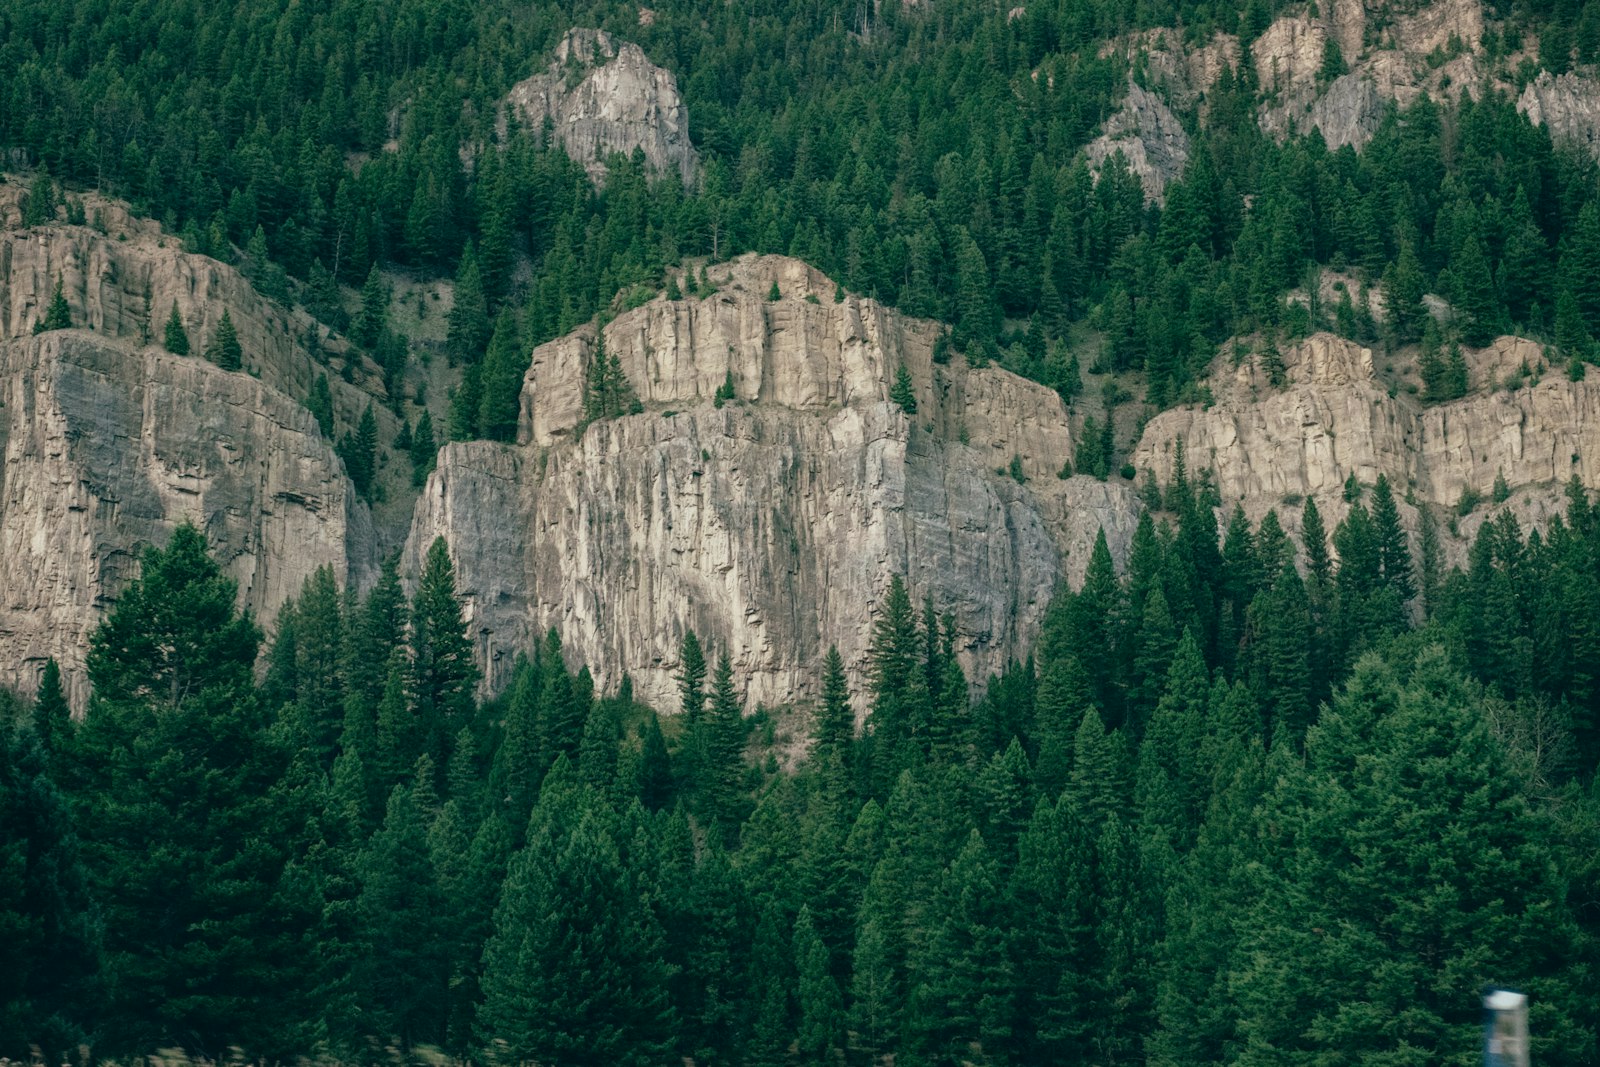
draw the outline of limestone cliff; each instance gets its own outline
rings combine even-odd
[[[1480,0],[1442,0],[1402,11],[1381,0],[1334,0],[1330,4],[1281,16],[1252,44],[1251,53],[1259,83],[1270,95],[1260,110],[1261,127],[1277,137],[1319,129],[1330,148],[1365,145],[1377,130],[1389,100],[1406,107],[1422,93],[1453,98],[1464,90],[1476,95],[1487,81],[1504,91],[1507,83],[1485,70],[1480,53],[1485,19]],[[1329,78],[1324,64],[1331,40],[1349,72]]]
[[[598,181],[604,180],[606,156],[616,151],[627,155],[637,149],[657,172],[677,171],[686,185],[693,182],[698,169],[698,154],[689,139],[687,111],[670,72],[651,64],[637,44],[620,41],[604,31],[574,28],[562,40],[548,69],[515,85],[506,98],[506,110],[530,130],[538,132],[548,119],[556,141]]]
[[[1175,115],[1159,97],[1131,81],[1122,108],[1105,122],[1102,134],[1088,145],[1086,150],[1092,168],[1097,175],[1114,153],[1122,152],[1130,170],[1140,178],[1147,201],[1163,203],[1166,186],[1181,177],[1189,159],[1190,138]]]
[[[1600,486],[1600,388],[1589,382],[1571,382],[1561,373],[1539,373],[1543,349],[1527,340],[1506,337],[1487,349],[1468,353],[1473,391],[1461,400],[1423,407],[1399,390],[1393,397],[1374,366],[1372,351],[1328,334],[1318,334],[1284,351],[1287,384],[1275,389],[1254,357],[1233,368],[1221,359],[1210,382],[1215,404],[1170,410],[1149,421],[1131,461],[1164,483],[1172,477],[1177,441],[1183,443],[1188,468],[1213,470],[1225,510],[1240,502],[1253,521],[1276,507],[1287,528],[1296,529],[1301,498],[1315,497],[1330,529],[1348,511],[1341,492],[1348,476],[1368,486],[1384,473],[1401,494],[1442,514],[1452,511],[1466,492],[1488,500],[1498,477],[1514,492],[1508,503],[1525,520],[1540,524],[1564,508],[1562,489],[1574,474],[1590,488]],[[1459,521],[1459,538],[1444,538],[1446,559],[1460,562],[1477,524],[1494,509],[1484,505]],[[1504,387],[1525,366],[1536,376],[1518,389]],[[1414,527],[1415,507],[1403,507]]]
[[[57,657],[75,703],[86,695],[82,670],[88,635],[130,576],[142,546],[163,541],[177,523],[188,518],[205,531],[248,605],[265,624],[317,566],[331,564],[341,581],[361,582],[374,568],[380,539],[331,446],[302,402],[318,373],[329,372],[338,423],[348,429],[383,387],[376,367],[330,338],[319,361],[302,346],[312,320],[260,297],[234,269],[207,257],[185,254],[153,223],[134,219],[116,202],[88,196],[85,212],[103,228],[56,224],[18,229],[18,186],[0,182],[0,450],[0,684],[32,687],[47,656]],[[196,356],[176,357],[150,344],[175,303],[198,352],[227,307],[245,353],[245,371],[227,373]],[[31,336],[59,277],[77,329]],[[381,435],[393,435],[394,418],[379,407]]]
[[[1525,87],[1517,102],[1517,107],[1532,123],[1545,125],[1553,138],[1581,146],[1600,160],[1600,80],[1568,72],[1557,77],[1544,70]]]
[[[0,442],[5,464],[0,477],[0,684],[28,688],[51,655],[61,663],[69,695],[79,706],[86,695],[83,667],[88,635],[134,571],[142,546],[164,542],[178,521],[192,520],[205,532],[226,571],[239,582],[241,598],[266,624],[316,567],[329,563],[341,581],[356,580],[376,553],[370,519],[345,478],[342,466],[306,408],[246,373],[224,371],[202,360],[70,330],[0,343]]]
[[[1067,412],[1054,392],[996,369],[932,362],[938,328],[853,296],[835,304],[833,283],[795,260],[749,256],[711,273],[720,291],[706,299],[656,300],[616,318],[605,329],[605,352],[617,356],[645,412],[579,427],[583,376],[597,344],[592,327],[537,349],[524,386],[521,445],[449,445],[418,504],[405,559],[412,568],[438,534],[448,538],[491,683],[503,680],[513,658],[545,627],[556,626],[574,657],[600,668],[599,685],[615,686],[619,669],[631,672],[640,697],[672,710],[678,642],[687,627],[729,653],[749,702],[782,703],[813,693],[821,653],[835,643],[860,683],[874,608],[892,574],[905,574],[915,594],[956,615],[965,665],[976,679],[1029,649],[1057,581],[1080,576],[1101,525],[1120,552],[1131,535],[1138,505],[1124,486],[1055,476],[1072,445]],[[917,413],[908,417],[887,396],[899,367],[908,367],[917,391]],[[717,407],[714,394],[731,373],[736,400]],[[1002,473],[1016,455],[1025,482]],[[783,298],[765,299],[775,280]]]

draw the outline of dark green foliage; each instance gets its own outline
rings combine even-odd
[[[84,1036],[81,1028],[100,1014],[88,1007],[104,995],[96,980],[99,931],[71,812],[52,768],[57,732],[70,730],[55,664],[51,659],[31,715],[10,693],[0,693],[0,827],[0,932],[7,964],[0,978],[0,1049],[10,1056],[28,1056],[31,1043],[53,1057],[66,1057]]]
[[[242,366],[242,349],[229,310],[225,308],[216,330],[213,335],[204,352],[205,358],[225,370],[240,370]]]
[[[635,1064],[646,1067],[662,1062],[670,1038],[667,984],[673,970],[662,958],[662,928],[640,892],[640,877],[628,869],[598,810],[598,801],[584,789],[562,797],[548,783],[527,845],[512,861],[485,954],[484,999],[478,1022],[481,1045],[499,1060],[583,1064]]]
[[[412,465],[412,486],[421,486],[436,465],[438,446],[435,439],[431,412],[424,410],[413,433],[408,455]]]
[[[377,470],[377,452],[378,438],[376,421],[373,406],[369,403],[365,409],[354,434],[347,433],[340,440],[336,450],[344,461],[347,473],[358,492],[365,496],[371,495]]]
[[[316,420],[323,437],[328,440],[333,440],[334,426],[333,401],[327,375],[319,373],[306,404]]]
[[[897,370],[895,380],[891,387],[889,396],[890,400],[896,404],[908,415],[915,414],[917,410],[917,402],[913,384],[908,368],[902,364]]]
[[[190,343],[176,302],[174,302],[165,326],[163,344],[166,350],[174,354],[187,355],[190,351]]]
[[[28,190],[21,200],[21,224],[24,229],[55,221],[57,212],[57,199],[55,185],[47,171],[41,170],[29,184]]]
[[[32,331],[35,335],[45,332],[72,328],[71,313],[63,292],[62,279],[58,274],[50,302],[43,317],[36,322]]]
[[[516,434],[522,383],[528,360],[521,343],[520,329],[514,316],[506,309],[498,317],[481,373],[481,395],[478,422],[478,436],[491,440],[512,441]]]
[[[456,275],[453,302],[448,321],[447,352],[452,364],[473,364],[482,360],[493,331],[477,257],[470,242],[463,253]]]

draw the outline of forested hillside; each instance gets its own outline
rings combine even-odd
[[[792,254],[911,313],[951,320],[958,348],[1070,391],[1062,345],[1077,322],[1094,326],[1105,343],[1084,359],[1118,371],[1144,370],[1157,408],[1183,395],[1225,338],[1258,330],[1304,333],[1322,321],[1363,340],[1418,341],[1424,329],[1423,293],[1439,293],[1458,309],[1455,332],[1470,345],[1514,329],[1560,342],[1566,358],[1587,358],[1600,325],[1600,211],[1594,160],[1526,121],[1503,93],[1428,98],[1392,112],[1363,151],[1328,151],[1315,133],[1275,143],[1256,121],[1262,90],[1253,62],[1224,63],[1217,81],[1179,115],[1192,140],[1189,167],[1157,210],[1114,155],[1097,182],[1081,152],[1135,80],[1154,81],[1138,48],[1105,46],[1140,28],[1174,26],[1196,47],[1225,31],[1246,54],[1284,4],[1064,2],[1005,9],[959,1],[926,5],[599,5],[583,10],[416,0],[377,5],[331,1],[227,9],[198,4],[21,3],[0,14],[0,62],[9,72],[0,143],[59,179],[121,195],[183,234],[189,247],[226,260],[245,252],[272,291],[296,290],[326,320],[393,364],[404,352],[368,319],[351,326],[334,285],[361,287],[379,264],[456,278],[466,296],[451,323],[453,360],[482,361],[501,308],[526,348],[572,329],[636,282],[656,286],[682,258],[759,251]],[[676,74],[706,167],[694,186],[619,158],[602,191],[538,130],[495,130],[505,91],[544,59],[567,26],[610,28]],[[1540,33],[1539,64],[1556,72],[1600,58],[1600,20],[1591,6],[1551,1],[1489,8],[1483,62],[1515,90],[1538,69],[1519,49]],[[1362,282],[1346,308],[1303,309],[1280,300],[1316,264],[1354,268]],[[472,410],[456,421],[453,436],[504,436],[503,425]],[[1321,77],[1334,79],[1346,66],[1335,43]],[[1385,17],[1427,6],[1391,4]]]
[[[1478,1063],[1487,984],[1528,992],[1536,1063],[1600,1062],[1600,513],[1592,470],[1600,328],[1600,163],[1569,123],[1533,120],[1521,93],[1551,82],[1600,117],[1600,4],[1545,0],[1456,5],[1475,29],[1410,54],[1394,43],[1431,5],[1370,0],[1345,46],[1336,32],[1351,0],[1105,0],[531,5],[500,0],[11,1],[0,7],[0,151],[4,189],[5,545],[29,545],[30,610],[83,620],[74,663],[49,659],[36,692],[0,694],[0,1057],[84,1066],[156,1055],[314,1062],[932,1066]],[[689,116],[681,170],[633,154],[574,160],[550,123],[518,124],[504,103],[531,75],[574,89],[592,61],[549,58],[590,26],[636,44]],[[794,707],[745,706],[751,659],[777,632],[819,663]],[[1377,100],[1358,142],[1307,124],[1338,88]],[[1149,121],[1181,167],[1156,182],[1110,135]],[[1256,43],[1315,25],[1298,87]],[[579,663],[573,630],[508,641],[514,626],[566,621],[623,652]],[[860,603],[854,651],[818,604],[824,594]],[[631,619],[594,591],[627,587],[652,608]],[[827,537],[861,548],[804,569]],[[47,662],[27,633],[12,678]],[[1215,69],[1185,88],[1172,72],[1200,56]],[[1185,457],[1184,433],[1234,450]],[[1306,468],[1280,479],[1250,447]]]
[[[1012,668],[974,705],[936,604],[919,607],[897,578],[875,627],[869,691],[851,694],[836,654],[826,661],[804,763],[780,770],[770,712],[741,707],[726,653],[686,637],[675,718],[594,688],[587,667],[565,663],[556,632],[520,662],[508,693],[481,705],[446,546],[436,541],[409,603],[393,569],[362,599],[318,574],[283,616],[259,685],[250,673],[261,637],[190,526],[145,556],[142,574],[93,638],[88,715],[71,721],[52,671],[33,701],[8,700],[0,810],[7,832],[0,928],[6,930],[4,1053],[57,1055],[89,1040],[96,1059],[179,1045],[197,1053],[385,1059],[429,1046],[488,1062],[664,1063],[1044,1063],[1475,1062],[1482,985],[1507,982],[1531,993],[1538,1063],[1592,1063],[1600,912],[1596,911],[1597,596],[1600,514],[1575,487],[1566,521],[1527,536],[1509,519],[1484,526],[1467,572],[1442,577],[1408,555],[1387,482],[1370,489],[1328,540],[1310,504],[1302,557],[1272,515],[1255,530],[1238,517],[1219,540],[1205,488],[1178,479],[1166,492],[1166,519],[1142,522],[1127,574],[1117,578],[1102,540],[1081,592],[1059,594],[1037,659]],[[1412,628],[1402,605],[1420,590],[1428,619]]]

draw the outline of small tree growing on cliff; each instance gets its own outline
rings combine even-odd
[[[174,354],[185,355],[190,354],[190,342],[175,300],[165,326],[163,345],[166,350]]]
[[[238,370],[242,368],[242,349],[229,311],[225,309],[216,332],[205,352],[205,357],[224,370]]]
[[[51,300],[43,319],[36,323],[33,329],[34,334],[50,331],[72,328],[70,309],[64,297],[62,278],[58,275]]]
[[[890,391],[890,399],[897,404],[909,415],[915,414],[917,410],[917,403],[910,374],[907,368],[902,364],[898,369],[895,381]]]

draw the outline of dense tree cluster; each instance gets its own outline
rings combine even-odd
[[[295,295],[376,358],[395,396],[408,342],[382,322],[380,264],[457,279],[448,353],[469,372],[450,436],[504,437],[527,349],[579,325],[635,284],[658,286],[686,255],[722,258],[746,250],[797,254],[859,291],[955,324],[954,347],[1070,392],[1066,366],[1087,322],[1105,345],[1085,358],[1107,370],[1144,370],[1157,407],[1181,397],[1224,337],[1255,330],[1300,332],[1325,323],[1351,335],[1415,341],[1423,329],[1425,291],[1449,300],[1451,339],[1478,346],[1505,328],[1552,338],[1581,364],[1600,330],[1600,206],[1594,162],[1578,151],[1559,151],[1502,96],[1392,110],[1364,152],[1329,151],[1316,134],[1276,146],[1257,127],[1254,66],[1226,67],[1199,112],[1181,116],[1195,137],[1193,160],[1160,209],[1144,205],[1140,183],[1115,156],[1096,180],[1079,153],[1144,62],[1100,49],[1101,41],[1145,26],[1178,25],[1197,43],[1219,28],[1253,41],[1284,4],[1173,0],[1135,5],[1089,0],[1027,6],[1020,16],[968,0],[917,6],[655,4],[647,25],[632,6],[603,3],[585,10],[408,0],[379,10],[348,0],[234,11],[176,2],[133,14],[27,0],[0,19],[0,67],[10,72],[0,111],[0,145],[21,149],[60,181],[119,194],[182,233],[189,248],[238,262],[268,296]],[[546,55],[571,19],[616,30],[676,73],[706,165],[697,182],[649,174],[641,155],[613,158],[603,191],[541,131],[495,130],[499,98]],[[1522,26],[1543,32],[1542,62],[1559,71],[1600,51],[1600,20],[1585,4],[1527,0],[1485,42],[1490,63],[1516,50]],[[1317,265],[1346,268],[1354,280],[1333,308],[1282,300]],[[53,218],[57,196],[48,178],[26,198],[29,219]],[[518,358],[507,363],[491,341],[514,325]],[[338,285],[361,289],[361,310],[348,317]],[[1336,49],[1324,59],[1324,78],[1344,67]]]
[[[549,1064],[878,1062],[929,1064],[1330,1062],[1404,1054],[1420,1062],[1466,1062],[1479,1042],[1477,996],[1486,981],[1529,990],[1540,1063],[1591,1063],[1600,932],[1593,779],[1600,756],[1600,642],[1595,632],[1600,511],[1576,488],[1566,518],[1527,535],[1505,514],[1482,524],[1467,568],[1441,576],[1430,526],[1414,559],[1390,485],[1352,486],[1348,513],[1329,536],[1314,503],[1303,506],[1300,551],[1271,512],[1254,527],[1236,511],[1220,536],[1207,479],[1190,484],[1182,466],[1139,527],[1122,575],[1100,538],[1081,589],[1057,595],[1035,658],[991,679],[975,704],[957,657],[957,626],[893,578],[874,620],[860,728],[843,659],[824,657],[808,758],[794,771],[764,760],[727,654],[686,633],[679,652],[679,714],[666,718],[571,668],[555,631],[517,661],[505,693],[483,704],[446,545],[435,541],[409,602],[392,562],[365,598],[341,590],[324,568],[282,612],[261,682],[252,674],[261,635],[192,527],[155,550],[92,640],[88,712],[74,723],[52,666],[32,704],[7,697],[0,755],[0,930],[6,931],[1,1054],[56,1053],[86,1038],[102,1056],[168,1047],[386,1059],[391,1046]]]

